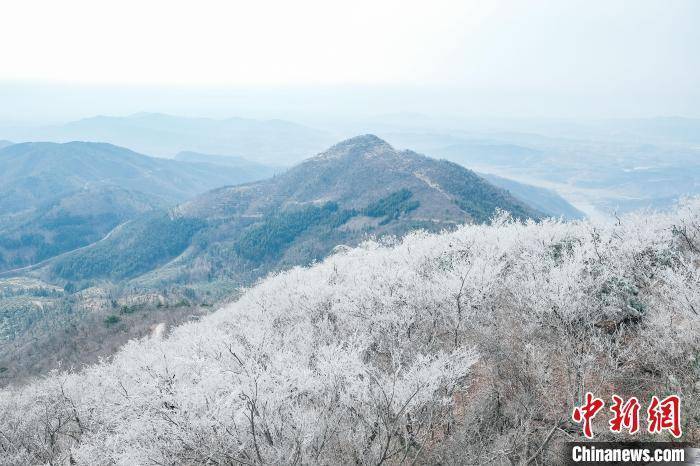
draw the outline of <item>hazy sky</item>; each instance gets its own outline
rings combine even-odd
[[[376,104],[376,112],[413,111],[473,115],[528,116],[646,116],[675,114],[700,117],[700,0],[607,0],[419,1],[350,1],[310,0],[278,1],[76,0],[48,1],[24,0],[1,4],[0,46],[0,118],[7,119],[44,115],[49,118],[79,114],[176,110],[205,114],[255,112],[257,95],[263,113],[274,113],[277,101],[280,113],[294,111],[295,99],[322,113],[324,104],[333,104],[335,112]]]

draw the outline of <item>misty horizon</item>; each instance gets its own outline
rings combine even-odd
[[[62,123],[97,116],[128,116],[140,113],[162,113],[185,117],[223,119],[227,118],[288,119],[311,124],[315,121],[350,121],[400,115],[452,120],[568,120],[577,121],[664,118],[700,118],[700,95],[640,95],[581,93],[555,95],[545,94],[453,89],[441,87],[430,88],[417,86],[310,86],[254,88],[136,85],[125,86],[85,85],[62,83],[9,83],[0,81],[0,100],[6,103],[0,110],[0,123],[25,125]]]
[[[420,113],[436,118],[603,118],[700,117],[700,60],[699,3],[688,0],[669,2],[642,1],[631,4],[623,1],[464,2],[441,0],[427,8],[419,2],[356,2],[352,8],[333,8],[324,2],[309,0],[289,5],[281,1],[269,9],[259,5],[212,1],[200,9],[191,4],[154,1],[145,6],[131,0],[98,8],[89,1],[75,0],[44,6],[43,14],[36,16],[32,1],[5,7],[5,25],[0,32],[0,43],[5,44],[0,69],[0,121],[48,123],[101,115],[127,115],[140,112],[159,112],[188,116],[304,119],[363,118],[396,113]]]

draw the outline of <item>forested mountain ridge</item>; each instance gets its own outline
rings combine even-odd
[[[63,144],[51,143],[19,143],[0,149],[0,272],[29,265],[98,240],[119,224],[151,210],[166,208],[209,189],[228,184],[253,180],[265,176],[258,171],[234,167],[227,167],[152,158],[120,147],[101,143],[72,142]]]
[[[500,216],[490,225],[466,225],[442,234],[414,233],[396,242],[367,242],[357,249],[339,251],[321,263],[269,277],[231,304],[198,322],[182,325],[166,337],[156,336],[127,344],[112,360],[73,372],[54,374],[25,386],[0,390],[0,443],[6,463],[147,464],[235,463],[256,464],[381,464],[402,459],[417,464],[559,464],[565,441],[584,440],[581,426],[569,421],[573,407],[595,386],[597,396],[648,399],[651,394],[679,393],[683,396],[682,441],[700,441],[698,365],[686,363],[700,352],[697,310],[700,306],[700,237],[700,200],[693,200],[666,214],[647,213],[624,216],[615,223],[541,221],[522,223]],[[618,441],[601,419],[592,426],[598,441]],[[660,439],[642,430],[637,435],[640,440]]]
[[[38,142],[18,143],[0,149],[0,184],[3,196],[0,205],[0,214],[21,211],[37,203],[77,189],[108,184],[154,196],[169,202],[179,202],[214,187],[252,180],[253,178],[210,165],[175,161],[150,157],[111,144],[73,141],[66,143]]]
[[[225,216],[238,214],[255,215],[271,209],[286,209],[299,205],[332,201],[349,208],[359,208],[401,189],[409,189],[421,205],[410,215],[414,219],[426,219],[441,223],[488,220],[497,208],[509,211],[518,218],[539,217],[543,214],[535,211],[505,191],[495,187],[464,167],[442,160],[437,160],[409,151],[398,151],[375,135],[363,135],[340,142],[327,150],[270,179],[234,187],[218,189],[184,204],[177,211],[185,215]]]
[[[36,264],[59,254],[85,246],[104,237],[118,225],[147,212],[163,208],[168,205],[160,199],[140,192],[109,185],[90,187],[66,193],[44,202],[25,212],[6,217],[0,221],[0,275],[9,273],[9,270]]]
[[[190,283],[230,277],[246,283],[273,270],[304,264],[323,258],[338,244],[356,244],[368,235],[404,234],[418,228],[437,231],[467,222],[486,222],[500,209],[509,212],[517,219],[539,218],[543,215],[465,168],[449,162],[436,160],[408,151],[399,152],[377,137],[365,135],[342,142],[279,175],[257,182],[216,189],[201,195],[172,209],[162,222],[147,227],[136,222],[93,250],[82,251],[73,257],[67,257],[45,269],[49,276],[72,281],[100,278],[125,279],[153,271],[152,278],[161,281],[167,276],[177,283]],[[143,245],[153,243],[147,238],[159,238],[158,243],[170,252],[160,257],[142,249]],[[124,262],[133,262],[153,256],[147,265],[122,266]],[[186,228],[187,235],[175,235],[175,224],[195,226]],[[167,262],[169,270],[157,270]],[[199,278],[193,276],[194,262]],[[170,260],[183,253],[177,261]],[[119,275],[118,270],[130,271]]]

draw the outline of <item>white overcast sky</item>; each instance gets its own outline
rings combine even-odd
[[[700,0],[537,0],[487,1],[429,0],[372,1],[292,0],[283,1],[73,0],[23,0],[0,2],[0,86],[63,83],[97,86],[180,86],[188,88],[273,88],[303,86],[376,86],[421,89],[454,89],[455,93],[512,96],[514,102],[529,102],[527,96],[538,96],[546,107],[566,95],[584,102],[589,95],[602,101],[619,97],[630,114],[635,101],[649,100],[647,113],[692,113],[692,105],[697,104],[700,78]],[[513,107],[503,113],[518,113]]]

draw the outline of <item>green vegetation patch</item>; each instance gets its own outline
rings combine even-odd
[[[108,315],[104,320],[105,325],[110,326],[114,325],[120,322],[122,320],[116,315]]]
[[[334,229],[346,223],[349,219],[358,215],[364,215],[372,217],[386,217],[381,224],[385,224],[418,207],[420,202],[411,199],[413,194],[410,190],[402,189],[359,210],[351,209],[340,209],[336,202],[328,202],[320,206],[315,205],[307,206],[298,210],[278,213],[248,228],[234,244],[234,249],[238,255],[248,260],[256,262],[263,262],[277,259],[298,237],[311,228]]]
[[[385,224],[392,220],[398,219],[403,214],[416,209],[420,203],[415,200],[411,200],[413,193],[407,189],[401,189],[365,207],[361,212],[364,215],[372,217],[386,217],[381,224]]]
[[[194,235],[205,226],[205,222],[197,219],[181,218],[170,218],[167,214],[161,213],[157,215],[148,215],[128,225],[124,232],[93,247],[61,259],[52,266],[53,273],[66,280],[75,280],[101,278],[113,278],[120,279],[133,277],[150,270],[182,253],[189,245]]]
[[[334,202],[328,202],[321,206],[309,206],[298,210],[280,213],[270,217],[246,230],[234,245],[234,249],[241,257],[253,261],[260,262],[278,257],[296,238],[311,227],[322,225],[333,227],[340,226],[355,214],[347,210],[340,210],[338,204]]]

